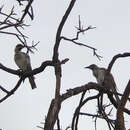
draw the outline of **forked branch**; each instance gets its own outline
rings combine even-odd
[[[79,37],[80,36],[78,35],[83,34],[89,30],[94,29],[97,27],[88,26],[87,28],[83,28],[82,23],[81,25],[80,15],[79,18],[79,23],[78,27],[76,27],[77,30],[76,37],[72,38],[68,38],[64,36],[61,36],[61,39],[72,42],[73,43],[77,45],[86,47],[93,50],[93,55],[96,56],[100,61],[101,59],[103,57],[98,54],[97,55],[97,51],[96,53],[97,49],[93,47],[83,43],[79,42],[78,43]]]

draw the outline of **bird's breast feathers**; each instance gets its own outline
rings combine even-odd
[[[98,83],[98,84],[102,85],[104,80],[105,73],[105,69],[103,68],[101,69],[97,69],[93,71],[93,75],[95,76]]]
[[[14,57],[14,59],[18,67],[24,71],[31,69],[30,60],[29,56],[25,53],[23,52],[18,52],[20,53],[16,53]]]

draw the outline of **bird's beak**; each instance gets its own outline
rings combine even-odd
[[[90,69],[90,66],[88,66],[83,68],[87,69],[85,68]]]
[[[20,48],[23,49],[25,47],[23,46]]]

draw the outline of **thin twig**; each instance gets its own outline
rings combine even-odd
[[[93,55],[96,56],[100,61],[102,57],[103,56],[98,55],[96,51],[97,51],[97,49],[91,46],[84,44],[80,42],[77,42],[78,38],[79,40],[79,35],[82,34],[80,33],[85,34],[83,33],[91,29],[95,29],[97,27],[88,26],[87,28],[83,28],[81,24],[80,15],[79,17],[79,24],[77,28],[76,26],[77,31],[76,36],[75,38],[68,38],[64,36],[61,36],[60,39],[61,41],[61,39],[72,42],[73,43],[77,45],[86,47],[93,50]]]
[[[7,99],[8,98],[15,93],[15,91],[19,88],[21,83],[23,80],[23,78],[21,77],[14,88],[10,91],[8,92],[6,96],[4,96],[1,100],[0,98],[0,103],[1,103]],[[7,90],[6,89],[6,91],[7,91]]]
[[[28,14],[29,10],[29,7],[30,9],[32,2],[33,4],[33,0],[29,0],[27,6],[25,7],[24,12],[20,20],[20,22],[24,20],[25,16]]]

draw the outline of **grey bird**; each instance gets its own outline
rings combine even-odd
[[[15,50],[14,59],[14,60],[16,64],[23,72],[27,72],[32,71],[32,69],[29,55],[23,52],[20,51],[25,47],[23,45],[19,44],[17,45],[16,46],[14,52]],[[32,76],[28,77],[28,78],[31,85],[32,89],[36,88],[36,85],[34,80],[34,76]]]
[[[92,70],[93,74],[96,79],[98,84],[104,87],[114,93],[117,103],[119,103],[120,100],[117,93],[117,89],[116,84],[112,75],[112,74],[107,72],[107,69],[98,67],[97,65],[93,64],[87,67],[84,67],[89,69]]]

